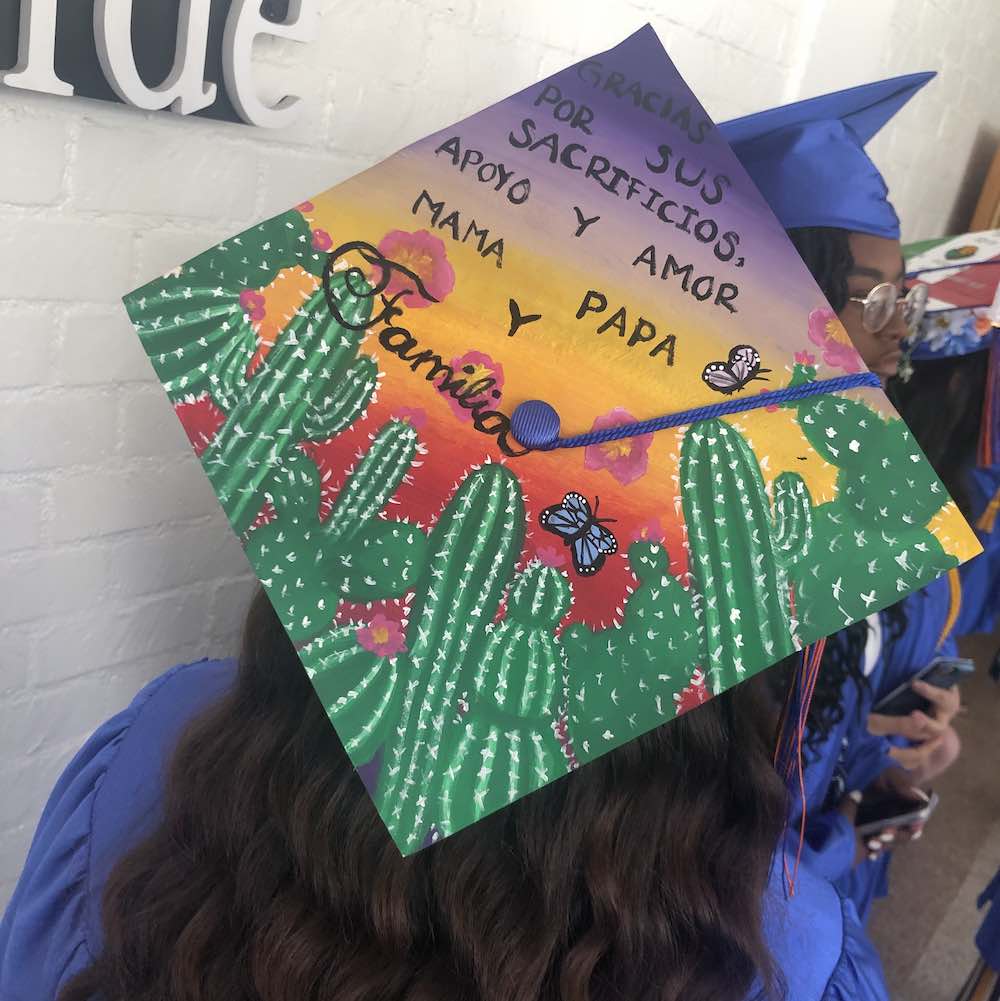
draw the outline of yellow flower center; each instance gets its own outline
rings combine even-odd
[[[601,447],[605,455],[612,459],[624,458],[630,455],[632,448],[631,442],[627,439],[620,440],[604,443]]]
[[[395,256],[395,261],[418,275],[425,280],[432,274],[434,262],[430,254],[425,251],[411,248],[402,248]]]
[[[462,376],[467,376],[466,386],[470,386],[475,382],[481,379],[493,377],[491,370],[485,365],[480,364],[463,367]],[[472,373],[466,373],[465,368],[472,367]]]
[[[376,644],[380,646],[386,644],[389,639],[389,630],[387,626],[383,625],[379,625],[372,629],[372,636]]]

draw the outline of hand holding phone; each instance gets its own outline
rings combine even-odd
[[[916,688],[927,686],[943,690],[950,689],[974,671],[974,663],[966,658],[954,658],[938,657],[915,675],[913,679],[906,681],[877,702],[872,709],[873,713],[888,716],[906,716],[915,711],[926,713],[934,707],[931,700],[914,688],[916,682],[923,683]]]
[[[895,792],[878,793],[866,794],[859,805],[856,817],[856,830],[859,836],[866,837],[879,834],[889,829],[911,828],[926,823],[938,804],[937,793],[923,794],[923,800],[910,799]]]

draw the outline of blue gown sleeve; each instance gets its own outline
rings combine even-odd
[[[979,909],[989,904],[989,909],[976,936],[976,945],[986,963],[994,970],[1000,972],[1000,869],[980,896],[977,901]]]
[[[184,724],[231,683],[235,670],[234,662],[204,661],[174,667],[144,686],[128,707],[105,722],[73,757],[54,787],[37,826],[23,870],[0,923],[0,997],[5,1001],[39,1001],[56,997],[63,984],[91,963],[101,949],[100,899],[104,881],[117,858],[157,820],[162,792],[162,766]]]
[[[851,901],[842,897],[843,931],[843,946],[841,956],[820,1001],[890,1001],[879,956],[861,924]]]
[[[782,975],[788,1001],[889,1001],[878,955],[860,924],[852,903],[841,896],[829,882],[802,866],[796,875],[794,894],[789,896],[782,871],[785,864],[792,865],[792,861],[779,853],[771,873],[764,913],[765,934],[773,958]],[[752,996],[758,1001],[759,991]]]
[[[91,820],[95,796],[134,714],[131,706],[102,725],[74,757],[57,782],[40,819],[23,870],[0,925],[0,996],[7,1001],[35,1001],[54,998],[64,983],[94,960],[87,932],[87,909]]]

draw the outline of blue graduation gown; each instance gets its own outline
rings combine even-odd
[[[905,632],[893,641],[888,640],[886,617],[883,613],[883,645],[877,664],[869,677],[871,692],[866,717],[871,705],[913,677],[936,656],[957,656],[957,645],[949,627],[955,620],[955,610],[951,583],[947,575],[908,596],[903,602],[907,618]],[[888,872],[892,852],[886,851],[875,861],[864,860],[837,880],[837,887],[853,901],[863,924],[867,922],[873,901],[888,894]],[[908,742],[903,738],[892,737],[890,743],[901,747]]]
[[[979,908],[990,905],[975,940],[982,957],[993,970],[1000,972],[1000,869],[977,900]]]
[[[7,1001],[41,1001],[55,997],[62,984],[87,965],[101,949],[100,896],[108,874],[116,859],[161,819],[162,769],[185,723],[234,683],[235,665],[230,661],[204,661],[174,668],[147,685],[129,706],[100,727],[66,768],[53,791],[39,823],[23,871],[0,925],[0,997]],[[786,899],[778,859],[763,906],[769,945],[795,1001],[888,1001],[879,960],[861,928],[852,904],[841,897],[827,881],[800,870],[794,897]]]

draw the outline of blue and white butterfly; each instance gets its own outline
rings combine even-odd
[[[598,518],[599,498],[595,499],[595,504],[593,512],[588,500],[578,492],[569,492],[564,497],[562,503],[546,507],[539,516],[539,522],[544,529],[561,537],[565,545],[570,547],[574,569],[580,575],[589,576],[599,572],[608,556],[617,552],[618,544],[616,536],[603,525],[616,519]]]
[[[766,381],[761,374],[772,370],[760,368],[761,358],[757,349],[749,345],[738,345],[731,350],[727,362],[715,361],[705,366],[702,375],[703,380],[714,390],[725,395],[729,395],[743,388],[751,381],[757,380]]]

